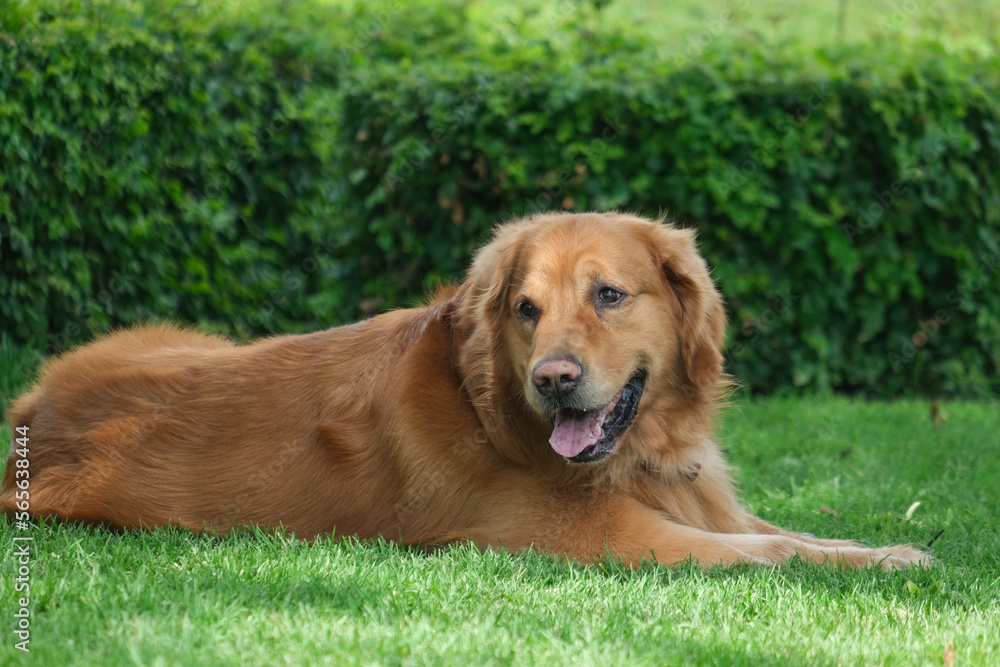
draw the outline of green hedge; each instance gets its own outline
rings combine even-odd
[[[5,296],[0,306],[5,331],[17,340],[58,350],[121,323],[149,319],[174,319],[255,333],[334,322],[329,299],[348,300],[344,293],[329,294],[333,270],[329,258],[315,256],[315,248],[337,246],[325,231],[328,200],[338,178],[328,173],[315,143],[333,130],[307,103],[312,77],[334,86],[337,66],[307,47],[314,36],[302,28],[311,24],[304,4],[297,15],[252,16],[241,22],[224,12],[204,13],[192,3],[149,3],[147,8],[112,2],[30,3],[18,14],[8,14],[0,32],[0,288]],[[308,270],[288,271],[304,263]]]
[[[500,219],[546,209],[629,209],[695,226],[731,313],[729,370],[754,391],[836,390],[883,396],[911,393],[974,396],[1000,395],[1000,60],[945,52],[931,43],[795,53],[748,41],[707,43],[691,60],[657,58],[653,45],[600,28],[586,5],[556,16],[549,32],[529,37],[469,24],[462,3],[370,3],[349,13],[299,1],[261,8],[247,3],[193,16],[190,3],[149,3],[118,10],[114,3],[34,3],[0,25],[0,290],[15,297],[0,302],[4,330],[18,341],[60,348],[120,322],[165,318],[204,323],[242,335],[313,329],[412,302],[439,281],[460,277],[470,252]]]

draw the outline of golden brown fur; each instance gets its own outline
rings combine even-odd
[[[34,390],[14,403],[9,422],[30,428],[30,514],[134,528],[179,524],[196,531],[260,525],[306,537],[332,533],[424,544],[464,541],[514,550],[533,548],[585,562],[611,555],[633,565],[648,557],[670,564],[692,557],[705,566],[740,562],[781,563],[796,554],[813,561],[893,568],[931,560],[908,545],[876,549],[785,532],[746,512],[735,498],[728,469],[712,436],[712,422],[727,381],[721,367],[725,319],[718,295],[690,232],[624,214],[541,215],[501,227],[477,257],[464,284],[441,291],[426,307],[392,312],[356,324],[307,335],[277,337],[242,346],[180,328],[161,326],[120,331],[49,362]],[[549,444],[555,409],[586,424],[591,406],[616,405],[617,394],[637,369],[647,374],[636,418],[607,457],[592,463],[571,463]],[[552,404],[566,395],[544,396],[545,372],[572,385],[569,396],[584,406],[575,412]],[[0,491],[0,510],[16,514],[13,452]],[[562,447],[578,448],[576,436],[564,435]]]

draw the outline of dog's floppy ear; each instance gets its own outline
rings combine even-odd
[[[456,311],[456,323],[469,333],[485,324],[495,332],[500,327],[507,293],[517,267],[517,261],[523,242],[523,227],[517,224],[510,224],[497,228],[490,242],[478,251],[457,296]]]
[[[459,360],[466,387],[475,400],[486,403],[492,402],[491,393],[509,370],[498,366],[502,363],[501,331],[508,292],[519,271],[519,259],[526,231],[522,222],[498,227],[490,242],[478,251],[464,281],[450,303],[451,322],[460,341]]]
[[[688,382],[696,387],[713,388],[723,383],[722,356],[720,350],[725,340],[726,319],[719,293],[710,277],[706,263],[698,252],[694,231],[657,223],[655,245],[658,261],[668,283],[677,296],[681,307],[681,328],[680,337],[684,371]]]
[[[510,289],[516,289],[524,269],[522,255],[532,233],[529,220],[500,227],[489,244],[483,247],[476,256],[466,278],[448,304],[450,324],[454,332],[458,364],[463,383],[492,445],[501,455],[520,465],[530,465],[535,458],[531,446],[533,439],[524,431],[531,425],[511,416],[522,407],[514,371],[508,361],[502,337]]]

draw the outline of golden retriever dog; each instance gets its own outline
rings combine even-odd
[[[462,285],[442,289],[427,305],[312,334],[279,336],[244,346],[170,325],[122,330],[50,361],[33,391],[17,400],[8,416],[16,438],[26,433],[28,468],[12,450],[0,492],[0,510],[23,518],[49,516],[132,529],[176,524],[194,531],[223,532],[252,525],[307,538],[329,534],[426,546],[461,542],[516,551],[532,549],[583,563],[612,558],[634,566],[647,559],[673,565],[692,558],[704,567],[742,563],[780,564],[797,555],[812,562],[888,569],[932,562],[929,556],[910,546],[875,548],[788,532],[752,515],[738,503],[726,463],[713,436],[713,420],[728,383],[720,354],[726,323],[719,296],[690,231],[625,214],[544,214],[501,226],[477,255]],[[30,496],[18,497],[17,472],[30,471]]]

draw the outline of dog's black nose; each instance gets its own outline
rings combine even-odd
[[[544,396],[559,396],[567,394],[574,390],[582,375],[582,367],[576,360],[568,358],[543,359],[535,365],[532,375],[532,381],[538,392]]]

